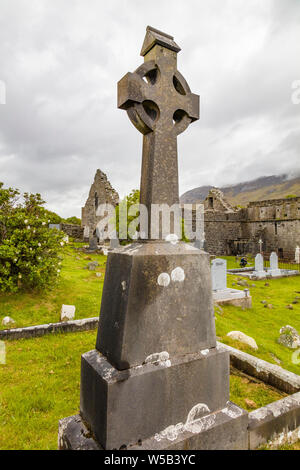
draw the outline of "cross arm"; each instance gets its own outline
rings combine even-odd
[[[192,122],[198,120],[200,116],[200,99],[199,95],[198,95],[191,93],[187,95],[187,99],[186,108],[188,116],[191,118]]]
[[[118,83],[118,108],[126,110],[132,106],[134,102],[140,103],[143,101],[144,91],[144,85],[142,80],[136,73],[132,73],[128,72]]]

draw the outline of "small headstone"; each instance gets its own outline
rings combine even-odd
[[[65,305],[63,304],[61,309],[61,313],[60,317],[61,321],[66,321],[73,320],[75,317],[75,313],[76,307],[72,305]]]
[[[69,237],[67,234],[63,239],[63,240],[65,243],[69,243]]]
[[[272,252],[270,256],[270,267],[268,270],[268,274],[269,274],[273,277],[277,277],[281,276],[281,271],[278,267],[278,257],[276,253],[274,252]]]
[[[14,319],[8,316],[7,316],[3,318],[2,323],[3,326],[11,326],[15,324],[15,321],[13,320]]]
[[[89,226],[85,226],[84,229],[83,237],[86,239],[90,238],[89,237],[89,233],[90,231]]]
[[[116,249],[120,247],[119,239],[117,237],[115,238],[111,238],[110,243],[110,249]]]
[[[223,290],[227,288],[227,262],[226,260],[217,258],[212,261],[211,269],[212,275],[212,281],[213,291]]]
[[[90,236],[89,243],[89,250],[90,250],[94,251],[98,249],[98,240],[97,236],[92,236],[91,238]]]
[[[227,334],[227,336],[233,339],[241,342],[248,345],[249,346],[254,349],[257,350],[258,348],[256,341],[254,339],[239,331],[232,331]]]

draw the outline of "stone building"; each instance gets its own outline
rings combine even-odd
[[[111,185],[107,178],[107,175],[98,169],[95,175],[94,181],[90,189],[88,198],[85,205],[82,209],[82,220],[81,224],[84,230],[84,239],[87,240],[92,238],[96,236],[96,228],[97,224],[102,218],[96,215],[97,210],[100,204],[109,204],[116,206],[119,202],[119,195]]]
[[[281,258],[293,258],[296,246],[300,244],[300,197],[252,202],[245,208],[233,208],[225,199],[221,191],[215,188],[209,192],[204,202],[204,218],[206,245],[207,252],[217,255],[232,255],[249,253],[256,254],[259,250],[259,239],[263,242],[262,251],[267,252],[276,251]]]

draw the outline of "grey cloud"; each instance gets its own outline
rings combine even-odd
[[[252,0],[248,2],[209,0],[177,0],[153,0],[151,9],[141,0],[116,0],[112,2],[55,0],[1,0],[0,33],[0,54],[2,66],[0,77],[7,84],[7,104],[0,106],[0,179],[25,191],[41,192],[51,208],[64,215],[80,215],[80,208],[86,197],[96,169],[101,167],[121,196],[139,186],[141,159],[142,137],[131,125],[125,113],[116,109],[116,83],[128,71],[132,71],[143,61],[139,54],[147,23],[174,35],[182,50],[178,58],[179,68],[190,84],[192,91],[201,95],[201,119],[179,138],[180,192],[205,184],[223,185],[274,173],[289,173],[299,166],[299,106],[291,105],[291,82],[300,78],[300,33],[299,29],[300,7],[298,0]]]

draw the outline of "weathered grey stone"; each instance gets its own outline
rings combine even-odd
[[[8,316],[7,316],[3,318],[2,323],[3,326],[13,326],[15,323],[14,319]]]
[[[230,354],[231,365],[251,376],[255,377],[264,382],[288,394],[292,394],[300,391],[300,376],[296,374],[286,370],[279,366],[268,362],[229,346],[221,343],[218,343],[222,348],[227,350]]]
[[[88,263],[88,266],[87,266],[90,271],[94,271],[99,265],[100,264],[96,261],[92,261]]]
[[[295,328],[292,327],[288,325],[283,327],[280,330],[280,336],[277,342],[287,347],[292,349],[296,349],[300,347],[300,336]]]
[[[166,350],[170,356],[193,353],[206,348],[215,347],[215,330],[213,318],[213,305],[209,259],[208,255],[184,243],[175,244],[160,242],[133,244],[110,253],[108,257],[102,299],[99,328],[96,347],[117,369],[124,369],[142,364],[148,355]],[[176,277],[178,269],[183,277]],[[160,326],[153,331],[153,325]]]
[[[171,424],[185,421],[190,411],[196,404],[203,403],[210,411],[224,408],[229,398],[229,357],[224,350],[213,349],[201,351],[196,354],[178,357],[172,357],[165,353],[158,354],[148,358],[144,365],[121,371],[116,370],[97,350],[88,352],[82,356],[81,397],[81,416],[87,422],[101,445],[106,449],[119,448],[123,445],[135,444],[139,439],[143,440],[166,428]]]
[[[95,175],[93,184],[90,189],[88,198],[82,210],[81,222],[85,240],[90,240],[95,233],[97,225],[101,220],[104,217],[97,215],[97,210],[100,204],[109,204],[115,207],[119,201],[119,195],[111,185],[107,178],[107,175],[98,169]],[[91,249],[96,251],[95,243],[94,241]],[[99,232],[100,240],[101,242],[103,238]],[[98,242],[98,236],[97,238],[97,244]]]
[[[227,336],[233,339],[243,343],[246,344],[257,351],[258,347],[255,340],[254,339],[239,331],[232,331],[228,333]]]
[[[64,305],[63,303],[61,310],[60,318],[62,322],[72,320],[76,317],[75,316],[76,307],[72,305]]]
[[[300,432],[300,392],[265,406],[250,413],[249,416],[249,445],[250,449],[256,449],[261,446],[267,444],[275,447],[287,443],[292,443],[299,440]]]
[[[0,330],[0,340],[14,340],[24,338],[29,338],[38,337],[42,336],[46,334],[54,334],[59,332],[68,333],[66,332],[86,331],[96,329],[98,325],[99,317],[94,317],[78,320],[74,320],[63,322],[53,323],[22,328],[16,328],[4,330]]]
[[[228,401],[226,405],[222,410],[201,417],[201,404],[191,409],[183,423],[178,423],[147,439],[129,447],[121,446],[128,451],[149,450],[246,450],[248,447],[248,434],[247,429],[248,417],[248,413],[232,403]],[[104,450],[93,436],[80,416],[76,415],[60,421],[59,426],[59,434],[58,445],[60,450]]]
[[[104,449],[133,447],[141,440],[154,438],[161,448],[201,445],[205,448],[235,448],[241,443],[242,448],[246,448],[247,413],[228,404],[229,392],[229,359],[227,354],[217,348],[213,312],[212,288],[208,254],[172,238],[172,229],[165,241],[137,243],[109,252],[103,291],[96,350],[82,355],[81,416]],[[149,224],[151,228],[151,209],[153,204],[167,204],[171,206],[179,202],[178,187],[177,136],[199,117],[199,97],[191,92],[186,82],[177,70],[177,57],[178,47],[170,36],[148,27],[142,53],[146,62],[132,74],[128,74],[118,83],[118,107],[126,110],[132,122],[144,136],[141,184],[141,201],[149,210]],[[171,440],[171,446],[164,439],[180,429],[182,433],[176,444]],[[225,439],[221,440],[223,430],[227,430]]]
[[[118,83],[118,107],[127,111],[129,117],[134,126],[143,134],[143,151],[140,202],[148,208],[149,218],[149,227],[151,227],[151,204],[167,204],[171,206],[179,203],[177,144],[177,136],[186,130],[190,123],[199,119],[199,96],[192,93],[186,81],[177,69],[177,51],[168,45],[169,37],[148,26],[147,34],[151,39],[151,48],[143,48],[144,63],[133,73],[126,74]],[[143,78],[147,80],[146,84]]]

